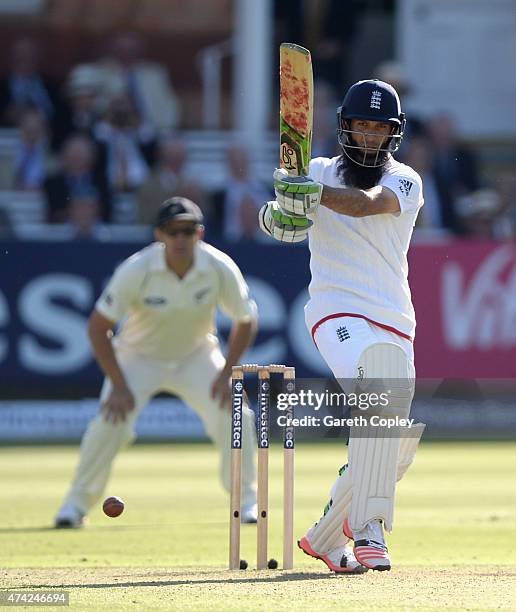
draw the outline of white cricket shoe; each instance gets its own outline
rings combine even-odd
[[[306,554],[316,559],[322,560],[330,570],[336,573],[361,574],[368,571],[367,567],[358,562],[351,547],[345,546],[339,546],[323,555],[316,552],[311,545],[309,539],[311,529],[298,542],[298,547]]]
[[[66,502],[59,511],[55,519],[54,525],[56,529],[76,529],[84,527],[86,522],[86,515],[76,507]]]
[[[241,510],[241,523],[250,524],[257,523],[257,504],[254,502],[250,502],[252,503],[242,505]]]
[[[361,531],[351,531],[347,518],[344,521],[343,531],[346,536],[354,540],[354,553],[357,560],[363,565],[368,568],[379,571],[387,571],[391,569],[391,561],[385,541],[382,524],[380,520],[376,520],[370,521]]]

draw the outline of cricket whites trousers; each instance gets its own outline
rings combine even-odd
[[[221,409],[217,400],[212,400],[210,392],[212,383],[224,366],[225,360],[215,339],[208,338],[205,344],[180,362],[166,363],[142,356],[127,348],[121,347],[116,349],[117,359],[135,399],[135,408],[127,416],[125,421],[114,424],[105,420],[100,412],[89,425],[81,442],[79,463],[70,489],[63,503],[70,504],[85,513],[99,500],[103,493],[110,475],[112,463],[120,449],[135,440],[135,423],[141,411],[152,396],[161,391],[173,393],[179,397],[196,412],[204,424],[207,434],[218,447],[221,453],[220,469],[223,486],[228,492],[230,488],[230,455],[231,411],[227,408]],[[256,502],[256,469],[255,465],[256,433],[254,412],[246,405],[243,412],[243,430],[242,505]],[[109,379],[105,379],[99,402],[105,401],[112,387]]]

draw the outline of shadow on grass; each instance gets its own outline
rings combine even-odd
[[[18,527],[4,528],[0,528],[0,534],[21,533],[33,533],[42,532],[55,531],[55,528],[52,526],[43,526],[41,527]]]
[[[141,587],[162,587],[196,585],[253,584],[274,583],[291,582],[313,580],[340,580],[342,575],[348,578],[361,576],[358,574],[338,574],[327,572],[323,573],[317,572],[276,573],[264,576],[253,576],[237,578],[227,572],[227,575],[216,578],[212,577],[208,578],[167,580],[161,581],[157,580],[147,581],[136,581],[89,584],[56,584],[52,585],[51,589],[95,589]],[[39,588],[48,589],[48,586],[43,586],[39,584],[16,585],[16,589],[37,589]]]
[[[179,528],[184,525],[194,525],[196,524],[204,526],[226,526],[228,522],[220,521],[205,522],[207,521],[192,522],[182,521],[184,522],[171,523],[167,524],[163,523],[150,523],[127,525],[115,525],[111,524],[101,525],[88,525],[86,529],[82,528],[73,528],[65,527],[57,529],[53,525],[28,527],[8,527],[0,528],[0,534],[21,533],[32,533],[53,531],[57,533],[90,533],[98,531],[116,531],[147,530],[150,528],[166,528],[175,527]]]

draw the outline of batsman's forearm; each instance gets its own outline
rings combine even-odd
[[[228,349],[226,359],[225,369],[230,375],[232,366],[236,365],[245,351],[254,341],[257,330],[257,324],[255,320],[243,323],[242,322],[234,324],[231,330],[228,342]]]
[[[338,213],[354,217],[359,217],[371,215],[371,208],[374,204],[375,198],[378,194],[376,188],[371,189],[366,191],[361,189],[348,187],[336,188],[324,185],[320,204]]]
[[[127,385],[124,375],[119,365],[110,340],[105,330],[101,330],[90,327],[88,331],[95,358],[99,366],[103,372],[111,381],[115,387],[121,387]]]

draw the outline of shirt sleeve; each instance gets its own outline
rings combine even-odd
[[[416,172],[404,174],[388,174],[381,178],[380,184],[392,190],[396,195],[399,202],[401,214],[409,212],[416,213],[424,203],[422,191],[422,182],[420,177]]]
[[[231,258],[227,257],[216,262],[221,274],[221,284],[219,300],[219,304],[224,313],[228,315],[233,322],[246,322],[257,320],[257,307],[255,301],[249,297],[249,288],[239,268]]]
[[[323,176],[326,164],[330,161],[327,158],[319,157],[311,159],[309,166],[309,177],[313,180],[324,184]],[[315,223],[317,218],[318,206],[312,213],[306,215],[308,219]]]
[[[142,272],[135,266],[135,262],[130,259],[121,264],[115,271],[96,303],[95,308],[98,312],[108,319],[114,322],[120,321],[127,313],[130,306],[137,296],[138,289],[142,283]]]
[[[321,157],[317,158],[313,158],[309,163],[309,177],[313,180],[318,182],[322,182],[322,176],[324,169],[324,161],[329,161],[324,158]]]

